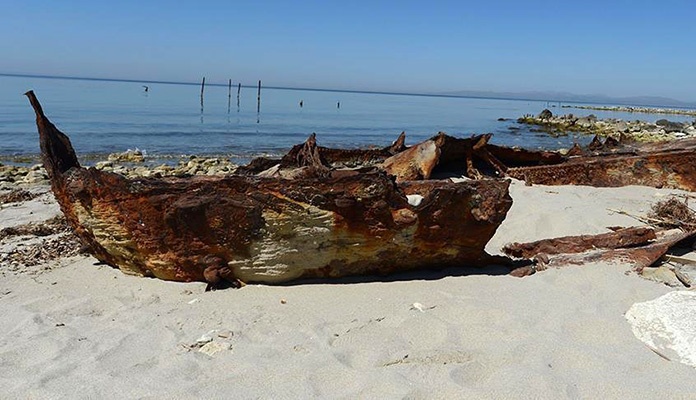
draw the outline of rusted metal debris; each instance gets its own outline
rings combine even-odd
[[[630,227],[607,233],[595,235],[591,235],[569,236],[557,238],[541,240],[528,243],[514,243],[506,245],[503,249],[504,253],[512,257],[531,259],[540,254],[551,255],[570,253],[577,253],[595,249],[613,249],[639,246],[644,245],[656,238],[654,229],[647,227]]]
[[[683,139],[675,142],[638,145],[607,138],[604,142],[596,138],[586,150],[576,146],[564,156],[558,152],[528,150],[498,146],[488,143],[492,134],[476,135],[469,138],[456,138],[440,133],[435,137],[413,146],[383,161],[382,167],[400,181],[419,179],[428,179],[434,176],[464,176],[474,179],[485,177],[510,177],[525,181],[529,184],[560,185],[583,185],[599,187],[613,187],[635,185],[680,189],[692,191],[696,190],[696,139]]]
[[[504,250],[507,254],[534,261],[535,264],[521,267],[511,272],[512,275],[522,277],[551,267],[556,268],[572,265],[581,265],[594,262],[613,262],[631,265],[632,269],[639,273],[644,269],[656,263],[673,247],[678,243],[696,237],[696,232],[686,232],[679,230],[660,231],[656,234],[649,228],[629,228],[615,232],[595,235],[589,235],[542,240],[532,243],[507,245]],[[654,235],[656,240],[645,240]],[[552,251],[555,244],[559,247]],[[591,247],[593,243],[599,246]]]
[[[279,283],[302,278],[327,277],[395,272],[423,268],[439,268],[458,265],[485,265],[492,259],[483,249],[504,219],[512,201],[508,193],[509,181],[492,180],[458,183],[443,181],[396,182],[382,170],[375,168],[344,170],[334,168],[326,161],[332,157],[317,146],[313,136],[293,157],[298,165],[277,176],[207,176],[128,179],[117,174],[81,167],[69,140],[45,116],[33,92],[27,92],[36,114],[43,159],[56,198],[68,222],[96,258],[127,273],[179,281],[203,281],[212,284],[247,282]]]
[[[404,132],[391,147],[374,150],[349,150],[318,147],[319,159],[328,167],[366,165],[375,165],[396,177],[397,182],[452,177],[465,177],[473,179],[492,177],[508,177],[523,180],[528,184],[561,185],[583,185],[599,187],[615,187],[631,185],[638,185],[694,191],[696,187],[696,139],[684,139],[672,142],[643,144],[635,143],[625,138],[620,140],[610,137],[602,140],[596,136],[586,149],[577,145],[564,154],[552,151],[534,151],[489,144],[492,134],[474,135],[469,138],[456,138],[442,133],[410,147],[404,147]],[[240,173],[256,174],[274,167],[279,170],[301,166],[303,158],[302,145],[297,145],[281,160],[256,159],[249,166],[240,168]]]
[[[565,158],[556,152],[540,151],[532,151],[516,148],[509,148],[488,144],[493,134],[474,135],[469,138],[456,138],[440,132],[432,138],[411,147],[385,160],[380,166],[388,172],[396,177],[397,181],[428,179],[436,175],[445,176],[465,176],[475,179],[479,179],[485,176],[491,176],[500,177],[505,176],[510,167],[548,164],[562,162]]]
[[[529,184],[560,185],[585,185],[599,187],[615,187],[631,185],[651,186],[658,188],[669,188],[696,191],[696,139],[683,139],[673,142],[638,145],[622,144],[614,139],[609,138],[601,145],[596,142],[586,151],[581,151],[578,155],[568,158],[557,164],[512,168],[507,171],[507,176],[523,180]]]
[[[596,235],[571,236],[551,239],[546,239],[530,243],[515,243],[506,245],[503,249],[504,253],[512,257],[533,260],[535,264],[516,269],[511,274],[518,276],[525,276],[546,268],[570,265],[578,265],[596,261],[628,263],[639,273],[661,260],[671,248],[681,242],[696,236],[694,225],[696,214],[685,201],[679,201],[675,197],[654,204],[648,218],[638,218],[654,227],[610,228],[613,232]],[[690,286],[688,279],[675,270],[676,277],[686,286]],[[664,229],[677,227],[680,229]],[[657,233],[654,228],[660,229]]]
[[[270,169],[274,167],[281,169],[289,169],[306,166],[306,161],[308,158],[315,158],[325,165],[331,168],[356,167],[362,167],[371,166],[379,163],[392,156],[405,150],[405,132],[402,132],[397,139],[388,147],[376,149],[339,149],[316,146],[316,155],[307,155],[305,149],[306,143],[293,146],[291,150],[284,156],[280,159],[270,159],[262,157],[257,158],[251,161],[250,165],[238,167],[237,174],[244,175],[254,175]],[[308,140],[316,142],[316,135],[312,134]]]

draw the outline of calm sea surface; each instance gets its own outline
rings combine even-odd
[[[193,154],[225,156],[242,163],[258,155],[280,155],[315,131],[320,145],[343,148],[354,147],[387,146],[404,130],[407,135],[407,144],[417,143],[441,131],[460,137],[489,132],[494,133],[493,143],[522,147],[556,149],[590,141],[586,136],[551,137],[515,123],[515,119],[525,114],[537,114],[551,104],[537,101],[437,97],[277,89],[262,89],[260,113],[257,113],[257,88],[242,87],[237,108],[237,90],[234,86],[228,110],[228,87],[206,85],[203,110],[200,103],[200,86],[180,84],[147,84],[150,90],[146,93],[140,83],[0,76],[0,161],[34,162],[23,157],[35,158],[39,154],[38,138],[32,110],[23,92],[34,90],[46,114],[57,127],[69,136],[80,158],[89,161],[90,157],[137,148],[158,160]],[[656,120],[661,116],[564,109],[577,115],[595,114],[599,117]]]

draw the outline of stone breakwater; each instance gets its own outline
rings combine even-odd
[[[177,166],[165,165],[149,166],[144,164],[145,159],[136,159],[118,156],[124,153],[119,153],[114,155],[110,155],[108,160],[98,162],[93,166],[100,170],[118,173],[129,178],[198,175],[221,175],[234,173],[238,166],[227,159],[221,158],[208,158],[193,156],[178,162]],[[0,164],[0,187],[10,186],[18,184],[37,184],[48,183],[48,176],[41,163],[29,167]]]
[[[546,108],[538,116],[526,115],[518,119],[518,123],[537,126],[536,131],[543,132],[553,135],[564,135],[572,132],[633,140],[641,142],[652,142],[673,140],[686,137],[696,137],[696,122],[675,122],[661,119],[653,123],[639,120],[627,121],[612,118],[600,119],[593,115],[581,117],[572,114],[554,115]]]
[[[696,116],[696,110],[684,109],[657,108],[649,107],[619,106],[606,106],[574,105],[562,105],[561,108],[570,108],[602,111],[621,112],[636,113],[659,114],[683,115]]]

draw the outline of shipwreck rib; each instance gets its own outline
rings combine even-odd
[[[608,137],[603,144],[597,137],[587,150],[576,145],[566,155],[549,151],[535,151],[491,145],[489,141],[491,134],[475,135],[470,138],[456,138],[440,133],[434,137],[411,147],[385,160],[380,166],[399,181],[429,179],[434,175],[465,176],[472,179],[479,179],[487,177],[509,177],[522,180],[529,184],[560,185],[583,185],[599,187],[613,187],[636,185],[696,191],[696,139],[683,139],[665,143],[640,144],[625,144]]]
[[[394,155],[405,150],[405,132],[402,132],[394,142],[388,147],[377,149],[339,149],[316,146],[316,150],[317,154],[315,158],[321,160],[323,164],[329,167],[340,166],[350,167],[361,166],[371,166],[377,164]],[[271,159],[260,157],[253,160],[246,166],[240,166],[237,170],[237,174],[248,175],[255,175],[274,167],[281,168],[294,168],[303,166],[307,156],[304,143],[292,147],[290,151],[280,159]],[[312,134],[309,140],[316,140],[316,135]]]
[[[694,237],[696,232],[685,232],[680,230],[662,231],[657,235],[649,228],[628,228],[619,231],[605,234],[549,239],[531,243],[522,244],[516,243],[512,245],[506,246],[504,250],[507,254],[535,261],[537,266],[527,266],[516,269],[510,274],[521,277],[532,274],[537,271],[552,267],[557,268],[572,265],[581,265],[594,262],[616,262],[630,265],[632,269],[639,273],[645,268],[649,267],[657,262],[674,246],[680,242]],[[558,245],[557,249],[552,249],[554,245]]]
[[[68,138],[49,122],[32,92],[27,92],[36,113],[43,157],[55,196],[70,225],[96,258],[127,273],[179,281],[203,281],[214,284],[226,281],[278,283],[306,277],[327,277],[394,272],[422,268],[439,268],[456,265],[484,265],[491,259],[483,249],[503,220],[512,203],[508,191],[509,181],[494,180],[460,183],[432,181],[396,183],[392,177],[377,169],[344,172],[328,168],[313,139],[306,142],[302,155],[303,171],[290,179],[240,175],[127,179],[120,175],[80,166]]]
[[[563,163],[567,158],[558,153],[546,151],[532,151],[516,148],[509,148],[488,144],[493,134],[473,135],[469,138],[456,138],[440,132],[436,136],[406,149],[385,160],[380,166],[399,181],[430,179],[433,174],[449,172],[475,179],[480,179],[487,175],[498,177],[505,177],[509,169],[515,167],[533,166]]]
[[[530,184],[557,185],[583,185],[599,187],[615,187],[631,185],[651,186],[658,188],[671,188],[692,191],[696,191],[696,151],[691,149],[680,150],[648,152],[636,155],[608,155],[572,158],[562,164],[540,166],[513,168],[508,169],[507,176],[522,180]]]
[[[627,248],[646,244],[656,238],[654,229],[647,227],[633,227],[616,230],[618,231],[595,235],[568,236],[541,240],[528,243],[514,243],[504,246],[503,252],[511,257],[531,259],[540,254],[553,255],[567,253],[578,253],[599,248],[606,249]]]

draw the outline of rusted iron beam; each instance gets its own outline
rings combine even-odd
[[[634,270],[639,273],[645,268],[649,267],[657,262],[675,245],[685,240],[694,238],[696,232],[684,232],[680,230],[673,230],[659,233],[655,241],[632,247],[595,249],[577,253],[550,254],[538,253],[532,256],[533,252],[525,253],[525,258],[534,260],[535,264],[518,268],[512,271],[511,275],[520,277],[529,275],[548,268],[558,268],[573,265],[582,265],[595,262],[603,262],[628,264]]]
[[[508,169],[507,176],[522,180],[530,184],[555,185],[583,185],[599,187],[617,187],[631,185],[651,186],[658,188],[671,188],[692,191],[696,190],[696,151],[688,149],[671,151],[647,152],[637,155],[613,155],[572,158],[563,163],[555,165],[513,168]]]
[[[656,238],[654,229],[647,227],[630,227],[607,233],[595,235],[590,235],[568,236],[557,238],[547,239],[526,243],[514,243],[504,246],[503,252],[510,257],[531,259],[540,254],[553,255],[567,253],[578,253],[600,248],[605,249],[611,249],[632,247],[646,244]]]

